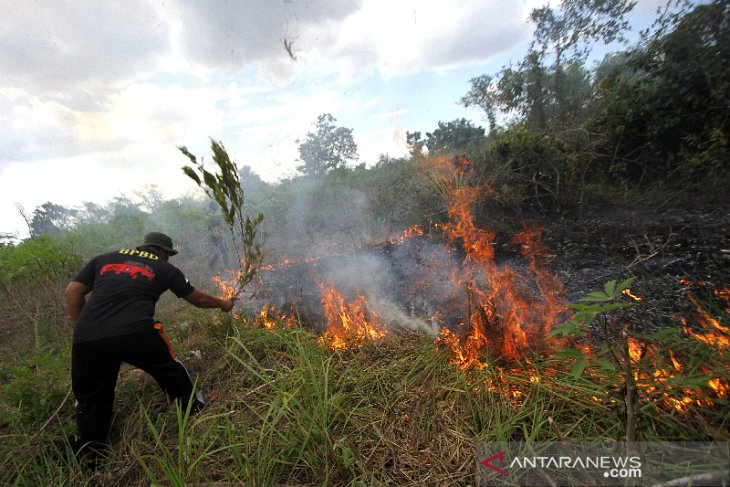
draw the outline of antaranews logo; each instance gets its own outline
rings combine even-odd
[[[475,480],[477,485],[530,485],[535,486],[580,485],[610,486],[619,485],[649,485],[673,482],[680,478],[713,478],[712,482],[703,485],[730,485],[730,472],[727,461],[730,456],[730,442],[639,442],[629,443],[605,440],[580,442],[486,442],[478,445],[475,457]],[[681,465],[672,461],[682,458]]]
[[[578,469],[585,470],[596,469],[603,472],[604,477],[621,478],[640,478],[642,465],[641,458],[637,456],[601,456],[597,457],[583,456],[555,455],[526,456],[518,455],[513,458],[505,468],[500,467],[505,465],[506,450],[481,461],[482,465],[502,475],[508,475],[506,468],[515,469],[522,469],[569,470]],[[499,460],[499,467],[495,464]]]
[[[491,463],[499,459],[499,464],[501,467],[504,463],[504,459],[506,455],[506,451],[503,451],[486,459],[482,461],[482,465],[491,469],[503,475],[507,475],[508,473],[507,471],[500,468],[496,466]]]

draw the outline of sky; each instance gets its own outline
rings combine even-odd
[[[486,128],[483,112],[459,104],[474,77],[498,71],[504,64],[523,58],[533,32],[527,20],[530,9],[546,4],[546,0],[203,0],[23,0],[0,0],[0,197],[0,232],[27,236],[27,228],[17,209],[20,204],[27,213],[47,201],[71,207],[87,201],[103,204],[122,194],[130,196],[155,185],[167,199],[200,191],[180,170],[187,160],[176,147],[185,146],[208,161],[210,138],[221,141],[239,166],[246,165],[270,183],[297,175],[297,140],[305,137],[319,114],[329,113],[336,118],[336,125],[351,128],[359,150],[359,163],[374,164],[381,153],[396,157],[406,155],[405,132],[432,131],[439,122],[464,118]],[[659,0],[641,0],[633,13],[638,20],[652,17]]]

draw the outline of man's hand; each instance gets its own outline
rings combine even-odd
[[[229,312],[233,309],[234,305],[235,304],[233,299],[228,299],[230,300],[222,300],[222,304],[220,307],[221,310],[225,312]]]
[[[232,299],[225,300],[214,297],[196,289],[190,294],[184,297],[184,299],[194,306],[201,308],[218,308],[226,312],[231,311],[234,305],[234,300]]]

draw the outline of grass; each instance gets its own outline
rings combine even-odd
[[[43,414],[13,415],[5,393],[2,406],[14,420],[0,423],[0,485],[164,485],[181,486],[216,485],[465,485],[474,481],[475,456],[479,442],[517,440],[532,442],[623,438],[625,428],[620,375],[608,367],[588,366],[583,374],[574,374],[570,357],[530,358],[515,364],[493,364],[484,370],[459,371],[434,344],[433,336],[412,332],[394,332],[359,349],[334,352],[318,344],[316,334],[301,328],[262,329],[226,316],[216,325],[206,315],[192,313],[187,319],[191,323],[176,345],[184,359],[186,350],[199,350],[203,359],[189,358],[185,362],[197,375],[211,406],[196,415],[168,405],[151,380],[125,369],[118,388],[113,444],[107,460],[97,472],[88,471],[76,462],[70,448],[74,433],[72,400],[59,405],[59,393],[69,385],[66,375],[48,374],[33,380],[52,380],[45,390],[51,403]],[[706,387],[708,374],[728,382],[730,370],[726,356],[710,351],[704,343],[681,341],[685,370],[671,381],[640,387],[638,439],[726,439],[730,412],[729,400],[711,397]],[[705,403],[691,404],[682,413],[666,405],[667,395],[679,395],[691,385],[709,398]],[[639,373],[651,374],[658,362],[647,355],[633,365]],[[7,376],[2,390],[25,390]],[[63,367],[49,360],[47,367]],[[30,381],[28,374],[17,380]]]

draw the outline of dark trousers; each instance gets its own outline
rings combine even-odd
[[[197,410],[206,404],[201,393],[195,389],[193,381],[184,366],[176,357],[170,346],[161,324],[157,323],[148,331],[74,344],[72,350],[72,386],[76,401],[76,419],[80,437],[80,444],[96,449],[101,449],[106,445],[111,422],[116,382],[122,361],[149,373],[171,399],[182,401],[183,407],[187,406],[189,398],[193,399],[192,410]]]

